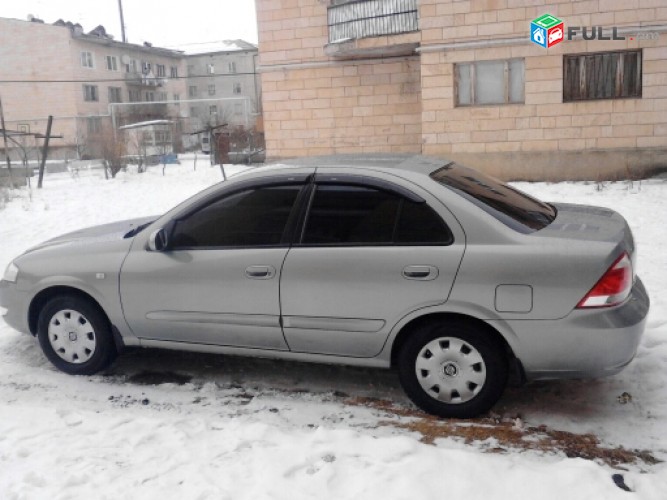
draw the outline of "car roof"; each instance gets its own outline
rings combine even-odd
[[[362,168],[401,170],[421,173],[426,175],[450,163],[450,160],[421,155],[397,153],[363,153],[358,154],[341,154],[303,157],[279,161],[262,168],[275,169],[283,167],[319,167]]]

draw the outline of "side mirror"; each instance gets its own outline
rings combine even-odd
[[[148,249],[151,251],[161,252],[167,249],[168,240],[166,232],[164,228],[160,228],[152,233],[149,238],[148,245]]]

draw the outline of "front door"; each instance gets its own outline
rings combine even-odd
[[[268,349],[287,349],[280,323],[279,283],[282,265],[289,248],[285,232],[302,184],[274,185],[257,186],[222,196],[181,219],[174,221],[167,251],[160,252],[148,251],[144,245],[134,244],[121,270],[120,290],[123,309],[128,323],[137,337],[144,339]]]

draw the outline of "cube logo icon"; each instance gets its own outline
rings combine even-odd
[[[549,14],[545,14],[531,21],[530,30],[530,37],[531,41],[545,48],[551,47],[564,40],[564,24],[562,20]]]

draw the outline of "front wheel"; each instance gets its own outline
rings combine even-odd
[[[38,340],[44,353],[54,366],[66,373],[78,375],[89,375],[99,372],[110,364],[117,355],[109,323],[103,312],[93,302],[74,296],[61,296],[49,300],[40,313],[38,321]]]
[[[450,322],[452,323],[427,325],[414,331],[402,347],[398,357],[398,368],[400,381],[406,393],[415,404],[426,412],[443,417],[454,418],[471,418],[486,412],[498,401],[507,383],[508,371],[507,357],[501,343],[489,333],[463,322]]]

